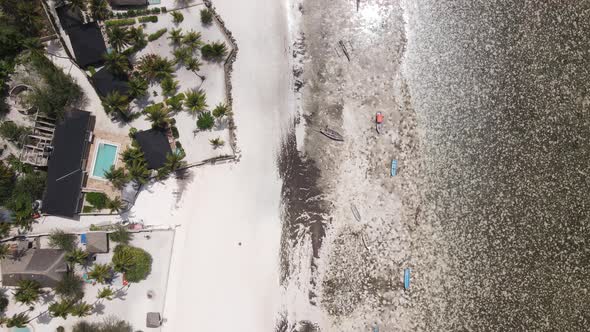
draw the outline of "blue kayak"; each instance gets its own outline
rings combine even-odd
[[[410,287],[410,274],[411,270],[410,268],[406,268],[404,271],[404,287],[405,289],[409,289]]]
[[[395,176],[397,173],[397,169],[398,163],[396,159],[394,159],[393,161],[392,159],[391,166],[391,176]]]

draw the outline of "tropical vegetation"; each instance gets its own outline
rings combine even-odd
[[[29,305],[34,303],[38,301],[40,297],[43,293],[40,283],[34,280],[23,279],[18,282],[16,289],[14,293],[14,297],[17,302]]]
[[[130,282],[138,282],[147,278],[151,271],[152,259],[151,255],[144,250],[140,248],[120,244],[115,247],[112,262],[114,270],[118,272],[125,273],[126,279]]]
[[[204,59],[211,61],[221,61],[226,56],[227,52],[227,48],[224,42],[214,42],[212,43],[203,45],[201,49],[201,53]]]
[[[98,283],[103,284],[109,283],[112,277],[112,270],[110,265],[106,264],[94,264],[92,268],[88,273],[88,277],[97,281]]]
[[[66,233],[62,230],[55,229],[51,232],[49,236],[49,246],[53,248],[61,249],[69,252],[74,250],[76,245],[76,235]]]
[[[182,13],[178,11],[174,11],[170,13],[173,17],[173,21],[176,25],[177,24],[181,23],[184,19],[184,17]]]
[[[113,165],[111,165],[110,169],[106,171],[104,175],[107,180],[117,189],[121,189],[128,183],[129,179],[128,175],[125,172],[124,168],[121,167],[117,168]]]
[[[197,127],[201,130],[207,130],[211,129],[214,125],[215,124],[215,120],[211,113],[211,112],[206,111],[204,112],[199,113],[197,123]]]
[[[194,113],[205,110],[208,106],[206,102],[206,95],[204,91],[200,89],[196,90],[192,89],[185,92],[185,105],[190,112]]]
[[[118,225],[115,229],[114,231],[109,234],[109,237],[111,241],[117,242],[120,244],[129,244],[133,237],[126,227],[122,225]]]
[[[201,23],[204,25],[210,25],[212,22],[213,18],[213,14],[211,10],[207,8],[203,9],[200,12]]]

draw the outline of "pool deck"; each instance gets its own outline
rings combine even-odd
[[[131,145],[131,139],[126,135],[122,135],[95,129],[94,133],[94,137],[89,150],[89,161],[86,167],[86,171],[89,176],[83,189],[85,191],[96,191],[103,192],[112,198],[116,196],[120,196],[120,192],[115,188],[108,181],[94,178],[92,176],[96,155],[96,149],[100,143],[111,143],[118,146],[116,167],[125,167],[121,157],[122,152],[126,149],[126,147]]]

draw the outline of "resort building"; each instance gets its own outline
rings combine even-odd
[[[97,92],[100,96],[104,97],[111,93],[115,91],[119,92],[122,95],[128,95],[129,86],[127,81],[121,79],[112,74],[108,68],[105,66],[99,70],[91,77],[91,81],[93,84]]]
[[[110,0],[111,5],[114,6],[146,6],[148,5],[148,1],[146,0]]]
[[[139,145],[143,153],[149,169],[158,169],[164,166],[167,158],[168,154],[172,154],[171,143],[166,131],[155,129],[149,129],[151,130],[141,131],[136,133],[135,138]]]
[[[47,185],[42,206],[42,212],[49,214],[71,218],[80,212],[81,193],[86,171],[89,144],[92,139],[92,131],[94,119],[89,112],[76,110],[65,112],[63,119],[57,122],[49,156],[48,165]]]
[[[85,68],[92,66],[96,67],[104,64],[104,55],[107,51],[104,39],[99,26],[95,21],[81,25],[72,27],[65,30],[69,37],[76,61],[80,67]]]
[[[12,258],[6,258],[1,261],[0,266],[2,273],[2,286],[17,286],[20,280],[33,280],[39,282],[42,287],[55,287],[63,277],[67,270],[67,266],[65,258],[65,251],[56,249],[27,249]]]

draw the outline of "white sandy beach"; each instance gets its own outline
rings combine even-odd
[[[239,51],[233,74],[233,95],[238,144],[241,155],[240,162],[208,166],[191,170],[189,179],[181,181],[172,178],[163,183],[157,183],[141,193],[132,212],[132,218],[142,219],[147,224],[178,225],[164,314],[165,322],[163,331],[199,330],[204,331],[272,331],[275,325],[276,315],[280,308],[279,261],[279,248],[281,232],[280,209],[280,196],[281,184],[276,164],[282,128],[290,114],[291,89],[290,85],[289,40],[284,3],[272,0],[261,0],[256,5],[228,0],[218,0],[213,3],[238,42]]]

